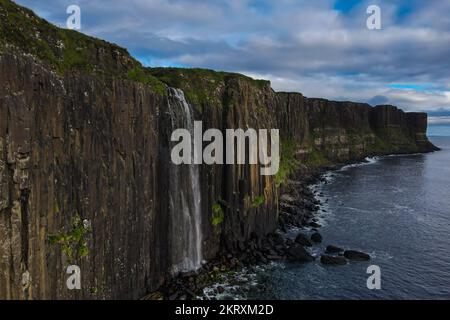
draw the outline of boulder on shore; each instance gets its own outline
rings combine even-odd
[[[315,233],[311,235],[311,240],[316,243],[321,243],[322,241],[322,237],[320,233],[316,232]]]
[[[310,222],[308,225],[313,228],[321,228],[321,225],[316,222],[312,221],[314,222]]]
[[[296,236],[295,242],[303,246],[311,247],[313,244],[304,234],[300,233]]]
[[[344,252],[344,249],[333,245],[328,245],[326,249],[326,252],[324,253],[331,254],[336,254]]]
[[[322,255],[320,260],[322,264],[329,265],[345,265],[347,264],[347,260],[344,257],[340,256],[336,256]]]
[[[291,261],[304,262],[310,262],[314,261],[314,257],[302,246],[298,244],[293,244],[288,250],[288,254]]]
[[[346,250],[344,253],[344,255],[347,259],[357,261],[367,261],[371,259],[370,255],[369,255],[365,253],[353,250]]]

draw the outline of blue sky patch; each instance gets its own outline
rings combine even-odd
[[[344,13],[348,13],[349,12],[358,5],[364,1],[362,0],[337,0],[334,4],[333,9]]]

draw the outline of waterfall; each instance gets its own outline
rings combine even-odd
[[[202,260],[201,206],[200,174],[198,165],[192,164],[189,165],[185,164],[180,165],[170,164],[169,180],[170,188],[169,192],[170,214],[170,242],[172,272],[175,273],[196,270],[201,266]],[[179,89],[169,88],[169,111],[171,118],[172,126],[172,130],[180,128],[187,129],[194,137],[194,119],[191,106],[187,103],[183,91]],[[172,146],[177,143],[173,142]]]

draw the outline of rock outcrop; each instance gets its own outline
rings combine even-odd
[[[332,245],[328,245],[326,248],[326,252],[324,253],[329,254],[336,254],[343,253],[345,250],[342,248]]]
[[[321,263],[325,265],[345,265],[347,264],[347,260],[343,257],[342,256],[338,256],[322,255],[320,259]]]
[[[367,261],[371,259],[370,255],[365,253],[353,250],[346,250],[344,253],[344,255],[347,259],[357,261]]]
[[[313,245],[312,241],[308,239],[308,237],[301,233],[299,233],[295,239],[295,242],[303,246],[310,247],[314,246]]]
[[[200,165],[202,258],[209,261],[223,248],[229,251],[240,250],[251,237],[260,238],[278,228],[278,199],[280,189],[296,162],[311,167],[357,160],[377,154],[423,152],[436,150],[426,137],[427,114],[407,113],[390,106],[372,107],[366,104],[309,99],[298,93],[278,93],[272,90],[269,82],[251,79],[242,75],[195,69],[146,69],[119,47],[72,31],[58,29],[8,0],[0,1],[0,299],[75,299],[138,298],[155,289],[172,273],[171,244],[176,232],[172,203],[168,194],[171,187],[170,137],[174,114],[170,113],[170,87],[183,89],[196,120],[202,120],[204,128],[280,129],[283,143],[281,168],[277,176],[261,176],[258,165]],[[72,264],[79,265],[82,277],[82,290],[68,291],[66,268]],[[299,255],[300,249],[292,254]]]
[[[288,253],[287,251],[290,260],[292,261],[304,263],[306,262],[310,262],[314,261],[314,257],[302,246],[298,244],[294,244],[289,248]]]

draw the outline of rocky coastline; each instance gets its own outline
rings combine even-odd
[[[324,265],[333,266],[341,266],[351,262],[368,261],[372,258],[369,254],[347,248],[343,248],[333,244],[327,244],[326,249],[319,255],[311,254],[309,248],[326,241],[320,233],[321,226],[318,219],[319,211],[325,212],[322,207],[324,203],[317,198],[324,195],[320,192],[316,191],[311,188],[320,183],[328,183],[325,177],[327,173],[337,171],[348,165],[366,163],[366,159],[359,161],[350,161],[340,164],[318,168],[304,168],[295,173],[280,192],[280,205],[279,228],[275,232],[259,239],[255,234],[250,241],[243,243],[234,251],[223,249],[216,258],[204,264],[201,269],[187,273],[181,273],[171,278],[160,287],[158,291],[152,292],[141,299],[146,300],[182,300],[215,299],[226,290],[220,285],[214,287],[209,295],[205,294],[204,289],[224,279],[233,277],[238,271],[261,265],[267,265],[271,262],[283,262],[306,263],[317,261]],[[287,237],[290,230],[296,230],[295,238]],[[239,284],[240,277],[232,280]],[[437,148],[432,152],[441,150]]]
[[[241,74],[201,69],[165,68],[147,68],[119,46],[70,30],[60,29],[10,0],[0,0],[0,75],[0,298],[24,300],[39,299],[137,299],[160,288],[161,296],[168,299],[197,298],[203,287],[228,270],[274,261],[312,259],[304,245],[323,240],[319,234],[299,236],[300,244],[285,238],[278,232],[296,225],[319,230],[315,215],[318,205],[307,188],[324,166],[362,159],[374,155],[432,151],[437,149],[427,138],[427,117],[425,113],[405,112],[393,105],[372,106],[365,103],[309,98],[300,93],[274,91],[269,81],[253,79]],[[170,160],[170,137],[178,122],[189,129],[194,121],[202,121],[205,128],[228,129],[251,128],[255,130],[276,128],[280,130],[281,160],[279,174],[272,176],[260,175],[260,165],[200,165],[198,170],[179,170]],[[67,268],[74,264],[80,267],[83,278],[82,291],[67,290]],[[201,264],[202,260],[209,261],[198,274],[188,273],[171,281],[174,270],[191,270]],[[179,190],[190,205],[190,216],[196,217],[195,223],[187,224],[182,213],[187,207],[180,201]],[[325,263],[343,262],[342,258],[323,257]],[[297,172],[292,172],[293,163],[298,163]]]
[[[280,205],[279,230],[260,238],[255,235],[249,241],[241,243],[236,250],[227,250],[225,246],[216,258],[204,264],[200,270],[179,274],[171,278],[160,287],[158,291],[152,292],[141,299],[148,300],[176,300],[217,299],[213,296],[223,294],[225,289],[221,286],[216,286],[211,295],[205,295],[204,289],[225,278],[247,268],[252,268],[258,265],[266,265],[272,262],[310,263],[317,260],[324,265],[332,265],[337,266],[346,264],[350,261],[365,261],[370,260],[370,256],[362,252],[341,248],[332,244],[327,245],[326,250],[319,256],[310,253],[310,248],[324,241],[320,231],[321,226],[317,217],[323,203],[318,199],[320,192],[313,191],[311,187],[320,183],[326,183],[325,174],[339,169],[346,165],[356,163],[350,162],[344,164],[313,169],[307,168],[300,170],[289,180],[280,193]],[[288,237],[289,230],[298,230],[294,239]]]

